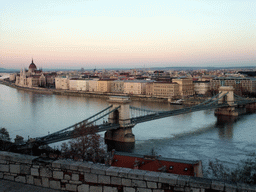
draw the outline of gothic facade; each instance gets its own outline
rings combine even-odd
[[[50,87],[52,84],[54,87],[55,74],[51,74],[43,73],[41,69],[38,70],[32,59],[32,63],[29,66],[28,70],[24,69],[26,68],[20,70],[20,74],[17,75],[16,78],[15,84],[22,87],[31,87],[29,88],[36,87]]]

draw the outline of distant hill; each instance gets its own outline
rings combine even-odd
[[[183,71],[200,70],[204,69],[209,70],[213,70],[228,69],[226,70],[235,69],[254,69],[256,68],[255,66],[251,66],[229,67],[211,67],[197,67],[193,66],[189,67],[182,67],[177,66],[173,67],[150,67],[142,68],[144,67],[136,68],[138,70],[149,70],[147,69],[154,70],[168,70]],[[134,68],[106,68],[104,69],[111,70],[119,70],[136,69]],[[97,70],[101,70],[99,67]],[[87,70],[86,68],[85,70]]]
[[[184,71],[199,70],[205,69],[209,70],[213,70],[228,69],[252,69],[256,67],[249,66],[235,67],[195,67],[191,66],[193,67],[152,67],[149,69],[156,70],[169,70]]]
[[[175,66],[177,67],[152,67],[140,68],[136,68],[138,70],[168,70],[183,71],[200,70],[204,69],[208,70],[212,70],[229,69],[240,69],[241,71],[247,69],[256,69],[256,67],[252,66],[248,66],[232,67],[192,67],[181,67]],[[70,69],[64,68],[44,68],[43,70],[44,72],[51,71],[79,71],[82,69],[74,68],[68,68]],[[0,73],[19,73],[20,70],[18,69],[12,69],[0,68]],[[124,70],[135,69],[135,68],[107,68],[107,67],[104,69],[109,70]],[[89,71],[95,70],[93,69],[88,69],[84,68],[84,70]],[[101,68],[97,68],[97,70],[102,70]]]
[[[12,73],[19,72],[19,70],[15,69],[10,69],[0,68],[0,73]]]

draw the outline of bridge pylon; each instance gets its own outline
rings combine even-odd
[[[226,102],[231,106],[234,106],[234,88],[231,86],[221,86],[219,89],[219,94],[220,92],[219,98],[222,98],[219,100],[219,104]]]
[[[219,89],[219,94],[220,92],[219,99],[218,103],[221,104],[226,102],[229,106],[228,107],[224,107],[216,109],[215,111],[215,115],[220,116],[220,115],[231,116],[238,116],[242,114],[246,113],[246,108],[242,106],[238,106],[235,104],[234,89],[232,86],[221,86]]]
[[[108,119],[108,123],[115,124],[119,124],[119,128],[118,129],[108,130],[105,134],[105,141],[108,145],[109,149],[110,150],[114,148],[118,151],[131,151],[134,147],[135,141],[135,137],[133,133],[132,134],[132,129],[135,125],[131,124],[130,117],[130,103],[131,101],[129,97],[114,96],[110,96],[108,101],[112,107],[110,110],[114,109],[118,107],[119,107],[117,110],[110,114]]]

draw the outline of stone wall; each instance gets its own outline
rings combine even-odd
[[[250,186],[243,184],[233,184],[220,181],[201,178],[177,175],[157,172],[144,171],[125,168],[106,166],[102,164],[94,164],[90,162],[79,162],[68,160],[47,160],[39,157],[0,151],[0,179],[10,180],[54,189],[58,189],[68,191],[105,192],[216,192],[220,191],[233,192],[256,192],[256,186]]]

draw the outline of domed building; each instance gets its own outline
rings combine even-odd
[[[34,63],[32,58],[32,62],[29,66],[29,72],[35,72],[37,69],[36,65]]]
[[[16,78],[15,84],[22,87],[31,87],[29,88],[36,87],[49,87],[55,84],[55,78],[56,74],[50,73],[43,73],[41,68],[38,71],[37,67],[33,61],[33,58],[32,61],[27,71],[25,68],[20,70],[20,74],[17,75]]]
[[[38,87],[39,85],[40,80],[41,76],[43,76],[42,70],[37,70],[37,68],[32,59],[32,63],[29,65],[29,69],[27,71],[25,68],[20,70],[20,74],[17,75],[15,84],[22,87]]]

